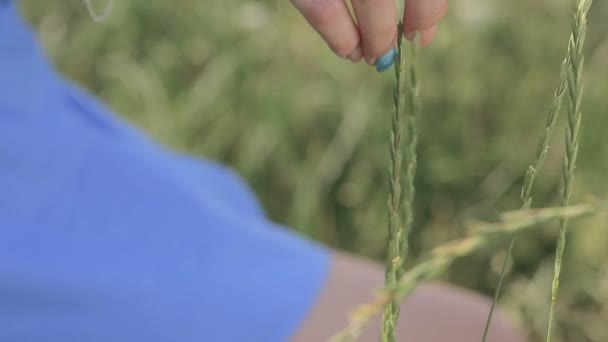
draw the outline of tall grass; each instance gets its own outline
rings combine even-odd
[[[415,41],[409,47],[408,59],[404,50],[403,28],[401,22],[398,26],[399,33],[396,56],[393,102],[393,112],[391,120],[390,146],[389,197],[388,206],[389,216],[385,282],[387,287],[394,286],[403,274],[403,266],[408,254],[408,237],[412,228],[414,212],[413,207],[415,192],[414,180],[416,172],[417,162],[416,152],[418,139],[417,134],[417,122],[420,110],[419,88],[416,71],[416,59],[417,45]],[[395,330],[399,314],[400,302],[392,301],[385,308],[382,325],[382,341],[394,342],[396,338]],[[405,145],[402,162],[402,145]],[[402,164],[405,164],[405,172],[402,173]],[[401,180],[402,174],[404,179],[402,185]],[[402,134],[405,127],[405,135]]]
[[[568,58],[567,56],[562,65],[560,76],[559,84],[555,91],[553,98],[547,117],[546,123],[537,146],[535,158],[533,162],[529,166],[526,172],[521,192],[522,205],[520,210],[524,212],[530,209],[532,204],[532,191],[536,177],[542,168],[546,159],[549,149],[549,142],[551,137],[560,112],[563,96],[567,87],[567,75],[566,70],[568,66]],[[498,303],[507,267],[508,260],[510,259],[517,235],[513,234],[508,246],[506,254],[501,267],[499,279],[495,292],[482,337],[482,341],[485,342],[489,333],[494,311]]]
[[[400,279],[402,266],[408,250],[408,236],[413,221],[412,206],[415,190],[413,181],[416,169],[417,119],[420,109],[415,60],[410,61],[407,95],[409,114],[406,121],[406,168],[404,189],[400,183],[401,161],[400,145],[402,131],[403,107],[403,66],[404,62],[402,36],[400,32],[395,70],[394,103],[390,141],[390,152],[389,237],[386,265],[386,287],[391,288]],[[563,165],[563,174],[564,184],[562,202],[563,207],[568,205],[574,177],[574,171],[578,151],[581,116],[580,106],[582,95],[581,77],[584,61],[582,50],[586,31],[586,19],[592,0],[580,0],[576,8],[567,56],[564,61],[558,86],[548,113],[547,120],[538,144],[534,161],[527,169],[521,192],[522,205],[520,210],[524,213],[528,211],[532,204],[532,190],[536,176],[542,167],[547,156],[550,140],[559,114],[564,93],[568,89],[569,100],[568,113],[568,124],[566,130],[566,146]],[[547,336],[547,342],[551,341],[551,335],[563,256],[566,240],[567,218],[561,218],[552,289],[550,313]],[[382,341],[387,342],[395,342],[395,328],[399,313],[399,303],[392,297],[384,310],[382,329]],[[507,263],[516,241],[516,233],[513,233],[501,268],[499,280],[485,326],[482,338],[483,342],[487,339],[493,315],[501,290]],[[432,272],[443,270],[452,261],[439,258],[430,263]],[[404,206],[402,223],[397,214],[400,206]],[[415,44],[413,44],[413,57],[415,57]],[[415,286],[415,281],[407,289]],[[404,198],[401,202],[402,189]],[[397,295],[398,300],[403,298]]]
[[[596,202],[588,204],[581,204],[574,206],[538,209],[534,210],[507,212],[502,214],[497,222],[491,223],[476,222],[468,224],[469,237],[449,242],[434,248],[427,259],[406,272],[398,281],[382,290],[378,295],[375,301],[365,304],[353,310],[348,326],[329,340],[333,342],[341,342],[355,340],[370,321],[383,308],[393,302],[402,302],[421,282],[434,279],[457,259],[491,247],[513,234],[537,227],[541,224],[554,220],[572,218],[593,214],[605,209],[605,203]]]
[[[401,178],[402,172],[402,143],[404,108],[404,98],[403,94],[404,82],[404,58],[402,25],[400,24],[398,29],[399,33],[395,58],[395,75],[393,99],[393,111],[391,117],[391,129],[389,139],[389,152],[390,156],[389,169],[388,228],[387,254],[385,264],[385,286],[394,286],[402,274],[404,246],[407,242],[406,230],[404,226],[405,220],[400,216],[403,207]],[[395,341],[395,327],[398,319],[400,303],[392,300],[385,308],[382,325],[382,335],[383,341]]]
[[[579,148],[579,134],[582,116],[581,107],[583,88],[581,79],[584,63],[583,49],[586,33],[587,15],[593,0],[580,0],[574,14],[571,36],[569,42],[569,53],[567,74],[568,92],[568,100],[569,100],[565,141],[565,151],[563,157],[563,176],[562,205],[567,206],[570,200],[574,179],[574,174]],[[560,228],[556,253],[551,296],[551,304],[546,342],[551,342],[556,306],[562,263],[566,242],[567,225],[568,220],[563,217],[560,221]]]

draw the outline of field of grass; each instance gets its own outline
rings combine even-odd
[[[387,137],[392,109],[392,73],[378,74],[370,66],[352,64],[336,58],[291,7],[288,0],[172,0],[135,0],[117,1],[107,22],[96,25],[90,18],[82,1],[46,0],[20,0],[26,16],[39,32],[44,46],[60,70],[110,104],[114,110],[172,148],[233,166],[253,187],[272,218],[308,236],[335,247],[382,260],[386,246],[388,159]],[[415,214],[410,249],[412,264],[436,245],[464,235],[463,221],[470,219],[495,219],[498,213],[521,207],[520,192],[526,169],[534,157],[536,146],[559,76],[560,66],[568,44],[574,1],[480,0],[454,0],[446,21],[441,24],[436,41],[419,52],[422,115],[420,119]],[[563,270],[554,341],[608,341],[608,223],[605,215],[570,222],[580,228],[570,232]],[[572,204],[589,197],[608,197],[608,133],[608,2],[596,1],[590,12],[586,50],[584,114]],[[501,303],[537,340],[546,332],[557,228],[553,222],[546,229],[521,235],[514,250]],[[502,247],[476,254],[454,264],[445,278],[489,295],[494,291],[507,243]],[[546,163],[533,191],[534,206],[559,206],[565,117],[561,115]]]

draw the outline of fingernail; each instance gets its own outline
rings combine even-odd
[[[389,52],[382,56],[377,59],[375,64],[377,72],[383,72],[390,68],[393,65],[396,52],[396,48],[392,48]]]
[[[360,61],[363,57],[363,55],[362,50],[360,46],[356,46],[358,47],[350,53],[348,57],[352,62],[356,63]]]

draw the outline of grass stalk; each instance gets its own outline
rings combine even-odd
[[[401,256],[404,261],[407,258],[409,250],[408,238],[413,226],[414,216],[414,209],[415,187],[414,183],[417,167],[418,126],[418,119],[421,113],[421,102],[419,94],[419,89],[417,65],[417,58],[418,44],[416,39],[409,47],[410,52],[408,66],[408,81],[406,85],[406,91],[408,110],[405,117],[405,126],[406,130],[405,139],[405,165],[403,203],[403,218],[405,233]]]
[[[532,204],[532,191],[536,176],[542,168],[546,159],[549,149],[549,142],[559,115],[564,94],[567,88],[567,76],[566,71],[568,60],[567,56],[562,65],[559,83],[554,93],[553,100],[549,109],[545,126],[540,137],[537,147],[534,161],[528,166],[521,191],[522,206],[520,210],[524,212],[530,209]],[[509,243],[505,257],[503,261],[497,286],[495,290],[493,300],[488,315],[482,338],[482,342],[486,342],[490,329],[494,311],[498,303],[504,279],[506,273],[507,263],[511,256],[513,248],[515,244],[517,235],[513,234]]]
[[[583,90],[582,75],[584,64],[584,57],[583,50],[586,33],[587,15],[593,0],[580,0],[576,8],[572,25],[572,32],[569,42],[569,53],[567,73],[568,93],[568,100],[567,121],[565,141],[565,148],[562,167],[563,179],[562,206],[568,206],[574,180],[574,173],[577,159],[579,144],[579,134],[582,115],[581,106]],[[546,342],[550,342],[552,337],[558,291],[563,258],[566,242],[566,237],[568,220],[564,217],[560,219],[560,226],[555,261],[551,295],[551,305],[547,330]]]
[[[359,337],[361,333],[373,318],[385,307],[394,302],[402,302],[421,282],[433,279],[439,275],[457,259],[490,247],[516,233],[537,227],[541,224],[554,220],[572,218],[594,214],[605,210],[606,203],[594,203],[563,207],[538,209],[525,212],[518,211],[504,213],[496,223],[485,223],[481,222],[471,223],[466,227],[470,235],[465,238],[449,242],[433,249],[430,256],[423,262],[414,267],[403,275],[395,284],[391,285],[380,291],[374,301],[360,306],[352,312],[348,326],[331,338],[329,342],[339,342],[352,341]]]
[[[386,276],[385,281],[387,286],[394,285],[401,277],[403,273],[403,266],[408,254],[408,238],[413,222],[413,205],[415,193],[414,181],[416,172],[417,162],[416,152],[418,139],[417,134],[417,122],[420,112],[419,88],[416,69],[416,42],[411,44],[409,58],[405,58],[402,24],[400,22],[395,66],[394,107],[391,130],[390,145],[390,153],[391,157],[390,170],[389,219],[389,233],[388,250],[386,262]],[[388,304],[384,312],[381,333],[383,342],[395,342],[395,329],[399,315],[400,301],[395,301]],[[402,139],[405,147],[402,160]],[[405,173],[401,170],[403,163],[405,167]],[[408,59],[407,68],[405,66],[406,59]],[[400,178],[403,174],[403,185]],[[407,69],[407,76],[403,71]]]
[[[400,277],[403,264],[402,253],[405,238],[404,223],[401,217],[402,199],[402,186],[401,182],[402,166],[402,141],[404,109],[404,70],[405,58],[403,48],[402,24],[400,22],[398,33],[397,52],[395,58],[395,71],[393,99],[393,112],[391,118],[391,126],[389,151],[390,155],[389,174],[388,225],[388,236],[385,279],[385,286],[394,286]],[[395,327],[399,313],[399,303],[395,301],[386,305],[383,317],[382,328],[382,335],[383,341],[395,341]]]

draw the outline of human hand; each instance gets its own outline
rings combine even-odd
[[[374,65],[378,59],[384,56],[392,56],[397,37],[397,17],[395,0],[351,0],[356,19],[356,23],[350,13],[345,0],[291,0],[295,6],[338,56],[359,63],[363,58],[369,65]],[[447,0],[407,0],[403,16],[405,37],[409,39],[413,38],[416,32],[420,33],[422,46],[428,44],[434,37],[438,23],[445,14],[448,7]]]

